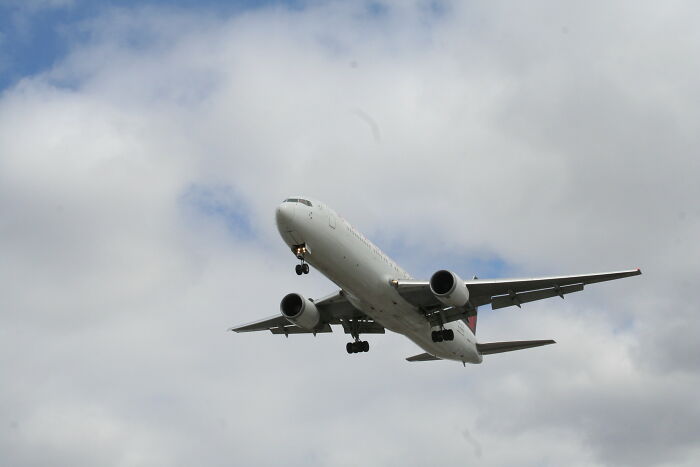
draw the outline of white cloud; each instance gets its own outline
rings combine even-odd
[[[690,464],[696,453],[700,419],[692,390],[698,383],[697,314],[692,306],[699,222],[695,129],[698,69],[690,46],[697,33],[685,4],[659,13],[647,6],[533,5],[449,4],[435,12],[420,3],[391,5],[376,17],[356,5],[320,4],[296,11],[273,7],[228,18],[157,8],[114,10],[84,26],[91,36],[53,69],[20,82],[0,99],[0,356],[0,458],[11,465],[92,463],[103,465],[280,464],[368,465],[476,462],[482,465]],[[645,276],[591,287],[577,297],[480,315],[479,335],[483,340],[556,338],[556,346],[488,358],[483,366],[463,368],[447,363],[408,365],[402,359],[419,351],[408,340],[390,335],[372,338],[373,351],[356,359],[344,354],[342,334],[312,338],[226,334],[225,327],[275,313],[280,296],[292,289],[314,297],[334,287],[317,273],[296,280],[292,259],[272,224],[272,208],[288,194],[301,192],[323,199],[369,235],[421,249],[420,256],[492,254],[505,259],[516,274],[569,273],[642,266]],[[185,194],[194,186],[226,189],[222,199],[241,204],[254,238],[230,227],[223,215],[193,216]]]

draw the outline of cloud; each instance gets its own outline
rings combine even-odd
[[[69,54],[52,68],[19,81],[0,97],[0,369],[0,458],[8,465],[93,463],[103,465],[280,464],[369,465],[477,462],[481,465],[690,465],[697,456],[700,421],[692,389],[698,385],[697,317],[693,297],[700,212],[697,206],[697,115],[691,3],[667,7],[528,4],[382,3],[380,7],[320,1],[292,9],[279,5],[227,15],[162,7],[108,9],[84,23]],[[402,360],[418,350],[400,335],[373,337],[371,352],[354,359],[344,353],[345,336],[338,333],[314,338],[227,334],[226,327],[276,313],[280,297],[292,290],[319,297],[335,287],[317,273],[297,279],[292,258],[273,225],[273,207],[292,192],[322,199],[420,274],[449,261],[465,277],[483,270],[500,275],[565,274],[641,266],[644,276],[590,287],[576,296],[529,305],[520,310],[481,311],[478,334],[481,340],[555,338],[556,346],[496,356],[466,370],[450,363],[408,364]]]

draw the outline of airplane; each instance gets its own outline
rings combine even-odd
[[[369,343],[360,339],[363,334],[383,334],[388,330],[405,335],[425,352],[405,359],[411,361],[455,360],[462,363],[479,364],[485,355],[507,352],[552,344],[555,340],[542,340],[495,342],[479,342],[476,337],[477,310],[489,304],[493,310],[558,296],[563,299],[565,295],[583,290],[585,285],[642,274],[640,269],[591,274],[517,279],[478,279],[464,280],[454,272],[442,269],[436,272],[427,280],[415,280],[347,221],[325,204],[307,197],[299,196],[285,199],[276,209],[276,224],[282,238],[299,261],[295,268],[296,275],[309,274],[309,263],[338,286],[339,290],[319,299],[309,299],[298,293],[288,293],[280,302],[280,314],[230,329],[236,332],[269,331],[273,334],[314,334],[332,332],[331,325],[340,325],[354,340],[346,344],[346,353],[353,354],[369,351]]]

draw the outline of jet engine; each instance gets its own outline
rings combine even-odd
[[[313,302],[299,294],[295,293],[290,293],[283,298],[280,304],[280,308],[282,315],[292,323],[308,330],[314,330],[320,322],[320,313]]]
[[[429,282],[431,292],[435,295],[438,300],[448,306],[461,307],[467,304],[469,297],[469,292],[464,281],[456,274],[447,270],[439,270],[432,275]]]

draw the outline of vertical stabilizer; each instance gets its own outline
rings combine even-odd
[[[478,311],[478,307],[476,305],[474,308],[474,314],[470,316],[468,316],[467,320],[467,324],[470,329],[474,335],[476,334],[477,316]],[[477,275],[474,275],[472,279],[473,280],[478,280],[478,279]]]
[[[467,317],[467,324],[470,329],[473,333],[474,335],[476,334],[477,316],[477,312],[475,311],[473,315]]]

